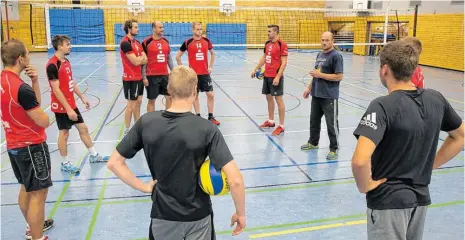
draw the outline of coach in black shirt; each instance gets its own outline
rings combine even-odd
[[[145,114],[141,118],[124,138],[117,147],[107,165],[121,180],[135,189],[152,194],[151,228],[150,239],[215,239],[214,227],[212,218],[213,214],[210,196],[203,192],[198,183],[198,178],[201,165],[208,155],[216,169],[222,169],[225,173],[235,205],[236,210],[232,217],[232,222],[238,223],[232,234],[238,235],[245,228],[245,191],[241,174],[219,129],[212,123],[195,115],[190,111],[197,94],[197,75],[193,70],[182,66],[178,66],[172,70],[169,76],[168,91],[172,97],[172,104],[170,108],[163,112],[158,111]],[[125,163],[125,158],[131,158],[143,148],[153,180],[150,184],[146,184],[134,176]]]
[[[389,90],[389,95],[378,98],[372,101],[354,133],[358,140],[352,161],[352,168],[359,191],[366,194],[367,203],[368,239],[405,240],[418,240],[422,239],[427,207],[431,202],[428,186],[430,182],[433,168],[437,168],[454,157],[462,150],[464,142],[464,128],[461,119],[441,93],[434,90],[418,89],[412,86],[411,79],[418,62],[418,54],[412,46],[400,41],[396,41],[385,46],[380,53],[380,59],[381,65],[379,73],[382,83]],[[439,135],[440,131],[447,131],[449,135],[436,155]]]

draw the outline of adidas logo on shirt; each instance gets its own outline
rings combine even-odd
[[[361,120],[360,124],[363,125],[373,128],[375,130],[377,130],[376,119],[376,114],[375,112],[367,115]]]

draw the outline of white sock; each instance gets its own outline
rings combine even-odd
[[[274,122],[274,120],[268,120],[268,122],[273,124]]]
[[[284,125],[278,125],[283,129],[284,129]]]
[[[62,163],[66,163],[70,161],[68,159],[67,156],[61,156],[62,158]]]
[[[97,153],[94,147],[90,147],[92,148],[88,148],[89,151],[92,156],[96,156],[97,154]]]

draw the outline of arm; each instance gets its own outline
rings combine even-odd
[[[464,144],[464,124],[462,123],[459,128],[456,129],[452,131],[448,132],[449,135],[445,140],[437,153],[434,161],[434,165],[433,169],[436,169],[443,165],[452,159],[456,156],[463,150]]]
[[[225,173],[228,183],[230,187],[230,191],[235,205],[236,212],[238,216],[245,216],[245,189],[244,185],[243,178],[238,167],[234,160],[232,160],[223,167],[222,169]]]
[[[322,73],[317,70],[312,70],[311,75],[318,78],[324,79],[328,81],[339,81],[343,80],[343,60],[342,55],[338,54],[337,55],[333,55],[331,58],[331,63],[333,70],[334,74],[332,74]]]
[[[444,114],[443,119],[441,126],[441,130],[448,132],[449,136],[445,140],[436,155],[433,167],[434,169],[438,168],[453,158],[463,149],[464,145],[464,125],[460,117],[445,98],[441,94],[442,100],[445,104]]]
[[[329,81],[341,81],[343,79],[343,75],[342,73],[330,74],[320,73],[320,77],[318,78],[322,78]]]
[[[141,133],[142,118],[136,122],[134,126],[126,136],[122,140],[118,145],[107,163],[107,168],[111,171],[126,184],[139,191],[149,193],[153,191],[153,187],[156,182],[152,180],[149,185],[143,182],[135,176],[133,172],[129,169],[125,161],[126,159],[130,159],[134,157],[136,153],[142,149],[143,145]]]
[[[265,63],[265,59],[266,55],[264,54],[263,54],[254,70],[254,72],[258,70],[259,68],[263,67],[263,66]]]
[[[40,104],[35,96],[37,95],[36,90],[34,90],[28,85],[24,83],[19,89],[18,95],[18,99],[19,103],[27,113],[30,118],[34,121],[34,123],[41,127],[45,128],[49,126],[49,116],[40,108]]]
[[[176,59],[178,66],[181,66],[182,64],[181,58],[185,51],[187,51],[187,47],[186,42],[183,42],[183,43],[180,48],[176,55]]]
[[[281,78],[283,75],[283,73],[286,67],[287,63],[288,56],[281,56],[281,63],[282,61],[280,68],[276,77]]]
[[[79,97],[81,100],[85,99],[84,95],[82,93],[77,85],[74,85],[73,87],[74,91]]]
[[[354,135],[358,138],[357,145],[352,158],[352,170],[358,189],[362,193],[366,193],[374,189],[387,180],[385,178],[375,181],[371,175],[371,158],[376,147],[382,140],[386,129],[387,119],[385,112],[380,103],[373,101],[368,108],[356,130],[354,131]],[[363,118],[369,118],[376,112],[376,118],[374,122],[376,122],[376,127],[368,126],[362,122],[366,121]]]
[[[172,54],[168,54],[168,65],[170,70],[172,70],[174,68],[173,61],[171,55]]]
[[[27,67],[26,65],[25,71],[26,75],[28,75],[31,79],[32,84],[32,88],[35,94],[36,99],[38,103],[38,105],[41,105],[41,98],[40,87],[38,81],[38,74],[36,70],[33,66],[29,65]]]
[[[211,57],[210,63],[209,65],[209,69],[212,69],[215,61],[216,55],[215,51],[212,49],[210,49]]]
[[[145,53],[142,53],[142,55],[138,57],[135,55],[132,49],[131,43],[127,42],[122,42],[120,45],[121,50],[123,51],[131,63],[136,66],[139,66],[146,63],[146,57]]]

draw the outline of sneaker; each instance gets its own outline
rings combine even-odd
[[[44,223],[43,232],[45,232],[51,228],[52,226],[53,228],[54,220],[52,219],[47,219],[49,220],[45,220]],[[29,227],[27,227],[26,230],[25,238],[28,239],[32,239],[31,232]],[[46,239],[48,239],[47,235],[45,238]]]
[[[284,128],[280,126],[279,126],[272,132],[272,136],[276,136],[282,134],[280,133],[284,133]]]
[[[329,152],[326,158],[328,160],[334,160],[338,158],[338,154],[336,152],[332,151],[330,152]]]
[[[261,126],[260,124],[259,128],[268,128],[275,127],[275,123],[273,122],[272,124],[271,122],[267,120],[268,121],[265,121]]]
[[[92,155],[89,156],[89,161],[90,163],[103,162],[107,162],[109,160],[109,156],[103,156],[98,153],[96,153],[98,154],[94,156]]]
[[[309,143],[307,143],[301,146],[301,150],[305,150],[318,149],[318,146],[313,145]]]
[[[208,120],[210,121],[214,124],[218,126],[219,124],[220,126],[220,122],[218,121],[213,117]]]
[[[61,163],[61,170],[66,172],[75,173],[80,172],[80,169],[79,168],[72,165],[69,161],[65,163]]]

